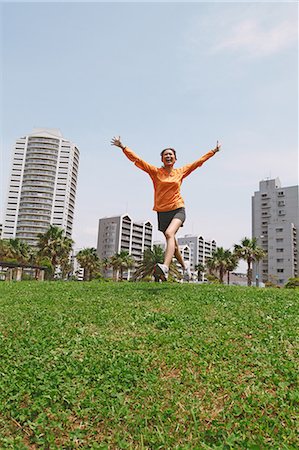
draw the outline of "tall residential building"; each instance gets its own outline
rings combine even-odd
[[[252,237],[257,238],[257,243],[266,251],[266,257],[260,262],[255,264],[253,268],[253,275],[257,281],[260,279],[264,282],[271,281],[280,286],[284,285],[290,277],[294,277],[298,276],[297,255],[297,234],[299,222],[299,213],[298,186],[282,187],[279,178],[260,181],[259,186],[259,191],[255,192],[252,198]]]
[[[14,149],[12,167],[7,200],[5,219],[3,226],[3,239],[19,238],[25,241],[30,245],[36,245],[38,234],[46,231],[50,224],[63,228],[67,237],[71,237],[72,233],[79,159],[79,151],[75,144],[63,138],[59,130],[38,128],[34,129],[32,133],[17,140]]]
[[[197,235],[184,235],[186,236],[177,238],[178,243],[180,246],[184,245],[188,245],[190,249],[190,268],[193,273],[195,271],[195,267],[199,264],[205,264],[208,259],[211,258],[217,246],[215,240],[204,240],[203,236]]]
[[[122,251],[127,251],[137,261],[141,261],[143,252],[147,248],[152,248],[152,243],[153,227],[152,223],[148,221],[144,222],[135,222],[128,214],[118,216],[105,218],[100,218],[99,224],[97,250],[98,256],[102,259],[108,258]],[[128,274],[128,280],[130,277],[130,270]]]

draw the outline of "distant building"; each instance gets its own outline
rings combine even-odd
[[[70,257],[70,261],[72,266],[72,276],[78,280],[79,281],[83,281],[84,277],[84,270],[79,263],[76,257],[77,253],[83,249],[73,249]]]
[[[118,216],[105,218],[101,218],[99,221],[98,240],[97,245],[97,255],[103,260],[123,251],[127,251],[137,262],[141,260],[144,250],[152,247],[153,224],[149,221],[141,222],[136,222],[127,214]],[[111,270],[106,271],[106,276],[111,276]],[[125,275],[129,280],[131,270]]]
[[[266,253],[266,257],[258,263],[254,264],[253,271],[253,277],[258,281],[266,282],[270,281],[282,287],[288,280],[288,278],[298,276],[297,236],[299,221],[299,213],[298,186],[282,187],[279,178],[261,181],[259,184],[259,191],[255,192],[252,198],[252,236],[256,238],[259,245],[263,248]]]
[[[206,240],[200,235],[185,235],[184,237],[180,237],[177,239],[179,245],[188,245],[190,249],[190,267],[192,272],[195,272],[195,267],[199,264],[205,264],[209,258],[211,258],[217,246],[215,240]]]
[[[67,237],[71,238],[72,233],[79,159],[79,151],[75,144],[63,138],[59,130],[39,128],[41,129],[34,129],[32,133],[17,140],[14,149],[12,166],[10,178],[2,236],[4,239],[19,238],[25,241],[30,245],[36,245],[38,240],[37,235],[46,231],[51,224],[63,228]]]

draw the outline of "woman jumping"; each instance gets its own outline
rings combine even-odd
[[[154,188],[154,205],[153,210],[157,212],[158,218],[158,229],[165,235],[166,241],[166,250],[163,264],[156,264],[155,270],[155,274],[160,277],[163,281],[167,281],[170,264],[174,255],[182,267],[185,279],[190,277],[190,269],[186,264],[180,252],[177,240],[175,236],[178,230],[183,224],[186,217],[185,212],[184,201],[180,192],[180,187],[184,178],[219,151],[221,146],[217,141],[216,147],[194,162],[177,169],[173,168],[176,161],[176,151],[172,148],[166,148],[160,153],[163,166],[159,168],[145,162],[129,148],[123,145],[119,137],[112,137],[111,144],[122,149],[127,158],[133,162],[139,168],[148,173],[153,182]]]

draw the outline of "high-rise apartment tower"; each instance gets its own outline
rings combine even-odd
[[[259,184],[259,191],[255,192],[252,198],[252,236],[257,238],[258,245],[262,247],[266,253],[266,257],[261,261],[255,264],[253,268],[253,275],[257,281],[265,282],[270,281],[280,286],[284,285],[288,280],[288,278],[298,276],[297,241],[297,235],[299,223],[299,215],[298,186],[282,187],[279,178],[261,181]]]
[[[32,133],[17,140],[14,149],[12,167],[9,186],[5,218],[2,237],[6,239],[13,238],[19,238],[34,246],[37,242],[39,233],[43,233],[48,229],[50,224],[63,228],[67,237],[71,237],[72,231],[79,159],[79,151],[75,144],[63,138],[58,129],[34,129]]]

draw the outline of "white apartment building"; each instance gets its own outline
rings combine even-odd
[[[187,245],[190,249],[190,266],[191,272],[195,272],[195,267],[199,264],[205,264],[208,259],[211,258],[217,246],[215,240],[206,240],[200,235],[184,235],[186,236],[177,238],[178,243],[181,247]]]
[[[299,211],[298,186],[282,187],[279,178],[260,181],[259,186],[259,191],[255,192],[252,198],[252,237],[257,238],[258,245],[262,247],[266,253],[266,257],[258,263],[254,264],[253,271],[253,275],[257,281],[261,280],[263,282],[270,281],[282,287],[288,280],[288,278],[298,276],[297,236],[299,221]]]
[[[61,132],[55,129],[39,128],[34,129],[32,133],[17,140],[14,147],[11,173],[7,198],[6,210],[2,236],[4,239],[19,238],[34,246],[38,240],[37,235],[46,231],[51,223],[64,229],[66,236],[71,238],[72,232],[75,202],[79,157],[79,151],[75,144],[63,138]]]
[[[146,248],[152,248],[153,225],[150,221],[140,222],[136,222],[127,214],[118,216],[99,219],[98,239],[97,246],[97,252],[100,259],[108,258],[122,251],[126,251],[137,261],[141,261],[143,253]],[[130,269],[124,277],[130,278]],[[107,276],[111,275],[111,270],[106,273]]]

